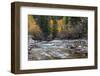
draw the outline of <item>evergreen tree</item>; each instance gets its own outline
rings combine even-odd
[[[48,40],[47,39],[50,33],[50,27],[48,23],[48,18],[47,20],[48,16],[40,16],[40,26],[42,30],[44,35],[44,39]]]
[[[57,31],[58,26],[57,28],[57,22],[54,16],[53,18],[54,22],[53,29],[53,39],[56,38],[58,30]]]

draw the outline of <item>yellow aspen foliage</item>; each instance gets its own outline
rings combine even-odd
[[[64,26],[63,19],[59,19],[61,20],[57,20],[58,30],[58,32],[61,32],[63,29],[63,24]]]
[[[30,15],[28,17],[28,31],[31,33],[40,33],[41,32],[40,28],[37,24],[34,18]]]
[[[49,26],[50,24],[51,31],[53,31],[53,27],[54,23],[53,19],[50,19],[49,22]]]
[[[51,18],[50,21],[51,22],[49,22],[52,27],[54,23],[54,22]]]

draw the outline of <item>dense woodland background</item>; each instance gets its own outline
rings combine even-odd
[[[28,15],[28,31],[29,35],[32,35],[34,40],[47,40],[47,41],[55,39],[83,39],[83,38],[87,39],[88,33],[87,34],[88,28],[88,18],[86,17],[78,17],[62,16],[52,16],[36,15]]]

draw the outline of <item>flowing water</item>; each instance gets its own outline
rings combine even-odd
[[[87,43],[88,41],[84,39],[67,40],[59,40],[45,41],[40,41],[29,39],[28,46],[28,60],[45,60],[60,59],[70,59],[83,58],[87,58],[88,54],[87,53],[88,50],[86,49],[88,49],[87,44],[89,43]]]

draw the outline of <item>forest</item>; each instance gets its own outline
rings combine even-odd
[[[43,60],[60,59],[68,59],[83,58],[87,58],[88,56],[88,39],[87,41],[88,33],[88,18],[86,17],[79,17],[63,16],[54,16],[38,15],[28,15],[28,60]]]
[[[78,17],[62,16],[52,16],[36,15],[28,15],[28,33],[33,36],[33,39],[36,40],[45,40],[49,41],[55,39],[59,39],[57,40],[62,39],[75,39],[86,38],[87,40],[87,36],[88,26],[87,28],[88,24],[88,18],[86,17]]]

